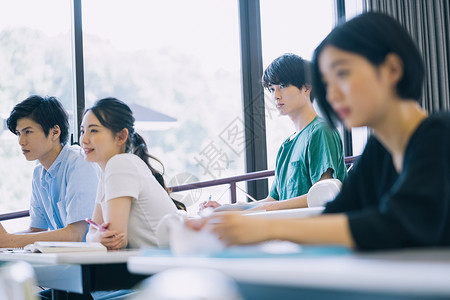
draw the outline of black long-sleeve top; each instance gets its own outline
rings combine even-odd
[[[370,138],[362,155],[349,173],[340,193],[335,200],[327,204],[324,213],[347,213],[351,233],[358,248],[362,250],[368,250],[409,247],[444,246],[450,246],[450,113],[439,113],[428,117],[422,122],[411,136],[406,149],[401,173],[397,173],[394,167],[391,155],[381,143],[374,137]]]

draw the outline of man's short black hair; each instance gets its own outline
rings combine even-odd
[[[312,67],[310,62],[295,54],[290,53],[286,53],[272,61],[270,65],[266,69],[262,77],[262,84],[264,88],[269,88],[270,85],[276,85],[280,84],[296,86],[300,90],[304,87],[310,88],[311,92],[310,97],[312,102],[315,96],[313,93],[314,91],[312,87],[312,75],[311,73]]]
[[[49,96],[42,97],[37,95],[32,95],[15,106],[11,112],[9,117],[7,120],[7,124],[8,128],[12,133],[17,134],[16,128],[18,120],[24,118],[29,118],[41,125],[45,135],[47,137],[50,131],[55,125],[59,126],[61,131],[60,140],[61,145],[65,145],[67,143],[69,135],[69,128],[68,115],[60,101],[57,98]]]

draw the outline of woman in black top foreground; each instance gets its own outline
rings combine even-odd
[[[424,68],[420,53],[408,33],[392,18],[379,13],[365,13],[334,29],[315,50],[313,62],[315,70],[315,87],[321,109],[332,123],[338,117],[347,128],[367,126],[373,129],[374,134],[369,140],[361,157],[345,181],[341,192],[334,201],[327,204],[323,216],[299,219],[266,219],[230,214],[213,214],[214,222],[208,222],[223,241],[229,244],[246,244],[275,239],[287,240],[304,244],[339,244],[366,250],[411,247],[450,246],[450,115],[443,113],[429,116],[417,103],[422,91]],[[202,225],[192,221],[189,225],[194,229]]]

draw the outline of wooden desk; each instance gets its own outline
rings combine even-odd
[[[0,253],[0,261],[25,261],[31,263],[35,272],[38,285],[53,289],[54,299],[71,299],[68,292],[80,294],[76,299],[92,299],[90,293],[94,291],[101,291],[121,289],[129,289],[148,276],[136,275],[128,272],[126,262],[129,257],[138,254],[138,250],[124,250],[120,251],[96,252],[50,253]]]
[[[235,279],[238,283],[245,299],[301,299],[345,299],[450,299],[450,249],[435,249],[433,250],[408,250],[372,253],[368,254],[358,253],[346,255],[289,258],[219,258],[197,257],[159,257],[137,256],[128,258],[128,268],[132,273],[141,274],[152,274],[175,267],[201,268],[209,268],[217,270]]]

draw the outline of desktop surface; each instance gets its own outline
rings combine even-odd
[[[139,250],[116,250],[118,251],[97,252],[82,252],[40,253],[36,253],[12,251],[0,253],[0,261],[26,261],[32,265],[38,285],[47,287],[57,291],[55,299],[66,299],[68,292],[80,294],[79,299],[92,299],[90,293],[93,291],[102,291],[133,288],[136,284],[146,278],[147,276],[132,274],[128,271],[126,262],[128,258],[139,253]]]
[[[406,296],[414,299],[424,297],[435,299],[450,297],[450,249],[436,249],[422,250],[410,249],[406,250],[365,253],[356,252],[349,255],[325,255],[298,257],[284,256],[280,257],[250,258],[246,256],[241,258],[205,257],[176,257],[168,255],[133,256],[128,259],[128,268],[132,273],[149,275],[172,268],[209,268],[217,270],[231,277],[241,284],[257,286],[267,289],[276,287],[278,291],[299,290],[323,290],[381,295],[394,295],[396,299]]]
[[[122,263],[126,262],[128,257],[139,254],[139,250],[118,250],[103,252],[72,252],[50,253],[34,253],[17,250],[0,252],[0,261],[16,261],[21,260],[36,264],[77,264],[82,265],[93,264]]]

